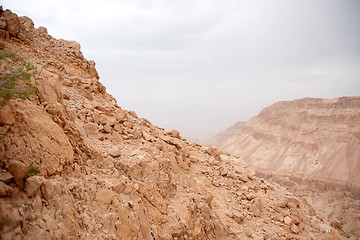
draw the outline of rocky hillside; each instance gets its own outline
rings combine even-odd
[[[6,71],[19,61],[27,60],[37,67],[31,81],[38,91],[27,100],[12,100],[0,110],[0,239],[7,239],[342,239],[339,234],[316,217],[314,211],[304,199],[295,197],[277,184],[272,184],[256,176],[242,164],[227,156],[220,155],[215,149],[203,147],[183,139],[177,131],[166,132],[162,129],[151,124],[148,120],[138,117],[135,112],[121,109],[99,81],[94,62],[84,59],[79,43],[52,38],[44,27],[35,28],[30,18],[18,16],[10,11],[0,9],[0,51],[11,51],[17,56],[2,62],[1,71]]]
[[[298,195],[307,197],[308,201],[312,203],[320,217],[338,223],[337,225],[356,235],[360,238],[360,179],[360,123],[360,97],[344,97],[335,99],[315,99],[309,98],[292,101],[279,102],[266,108],[244,125],[240,130],[236,129],[232,134],[228,133],[228,138],[221,141],[215,141],[214,145],[220,149],[228,152],[239,157],[256,171],[258,176],[274,180],[281,184],[286,185],[297,191]]]

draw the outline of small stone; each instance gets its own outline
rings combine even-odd
[[[284,218],[284,222],[286,225],[290,225],[292,220],[289,216],[285,216]]]
[[[108,153],[111,157],[115,158],[120,156],[121,154],[121,150],[118,148],[120,147],[114,146],[112,147],[109,149],[108,148]]]
[[[103,127],[104,132],[109,133],[111,133],[112,129],[112,128],[109,124],[105,124]]]
[[[300,231],[297,225],[293,223],[292,223],[290,227],[290,230],[294,233],[296,234],[300,232]]]
[[[119,181],[117,182],[113,185],[112,190],[118,193],[122,193],[124,191],[126,186],[124,182]]]
[[[244,219],[244,216],[239,212],[238,211],[234,211],[232,214],[232,218],[239,224],[243,223]]]
[[[221,186],[220,181],[218,180],[213,180],[212,183],[214,186],[219,187]]]

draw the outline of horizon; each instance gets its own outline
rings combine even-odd
[[[271,1],[244,1],[228,0],[220,2],[199,0],[195,1],[169,2],[163,0],[143,2],[139,1],[105,1],[99,4],[82,0],[42,2],[38,0],[32,0],[24,2],[4,0],[2,4],[5,9],[9,9],[20,16],[29,16],[34,22],[36,27],[45,26],[51,36],[79,42],[85,58],[95,60],[101,82],[107,87],[107,92],[114,96],[121,108],[136,111],[139,116],[148,119],[154,124],[169,130],[178,129],[184,137],[194,140],[203,140],[233,125],[239,121],[246,121],[255,116],[265,107],[279,101],[292,100],[310,97],[319,98],[334,98],[360,95],[360,32],[357,25],[360,20],[360,2],[353,0],[312,1],[308,0],[293,2],[283,0]]]

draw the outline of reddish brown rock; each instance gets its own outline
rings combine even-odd
[[[21,189],[24,187],[24,177],[25,177],[27,172],[27,168],[25,164],[21,162],[16,160],[11,160],[8,167],[8,172],[12,174],[14,176],[14,180],[18,187]]]
[[[25,187],[24,189],[28,197],[34,197],[40,189],[41,186],[44,180],[44,178],[39,176],[32,176],[28,178],[27,179],[25,183]]]
[[[4,105],[0,110],[0,125],[13,125],[15,122],[15,118],[13,113],[9,105]]]

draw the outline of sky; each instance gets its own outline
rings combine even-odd
[[[49,34],[57,38],[78,41],[81,45],[81,49],[87,59],[95,60],[101,81],[123,109],[136,111],[139,117],[147,118],[154,124],[169,130],[177,128],[184,136],[193,140],[202,140],[232,125],[238,121],[246,121],[260,112],[264,108],[278,101],[295,99],[307,97],[334,98],[342,96],[360,96],[360,0],[183,0],[179,1],[163,0],[104,0],[100,1],[84,0],[2,0],[2,5],[21,16],[28,16],[34,21],[35,27],[44,26],[48,29]]]

